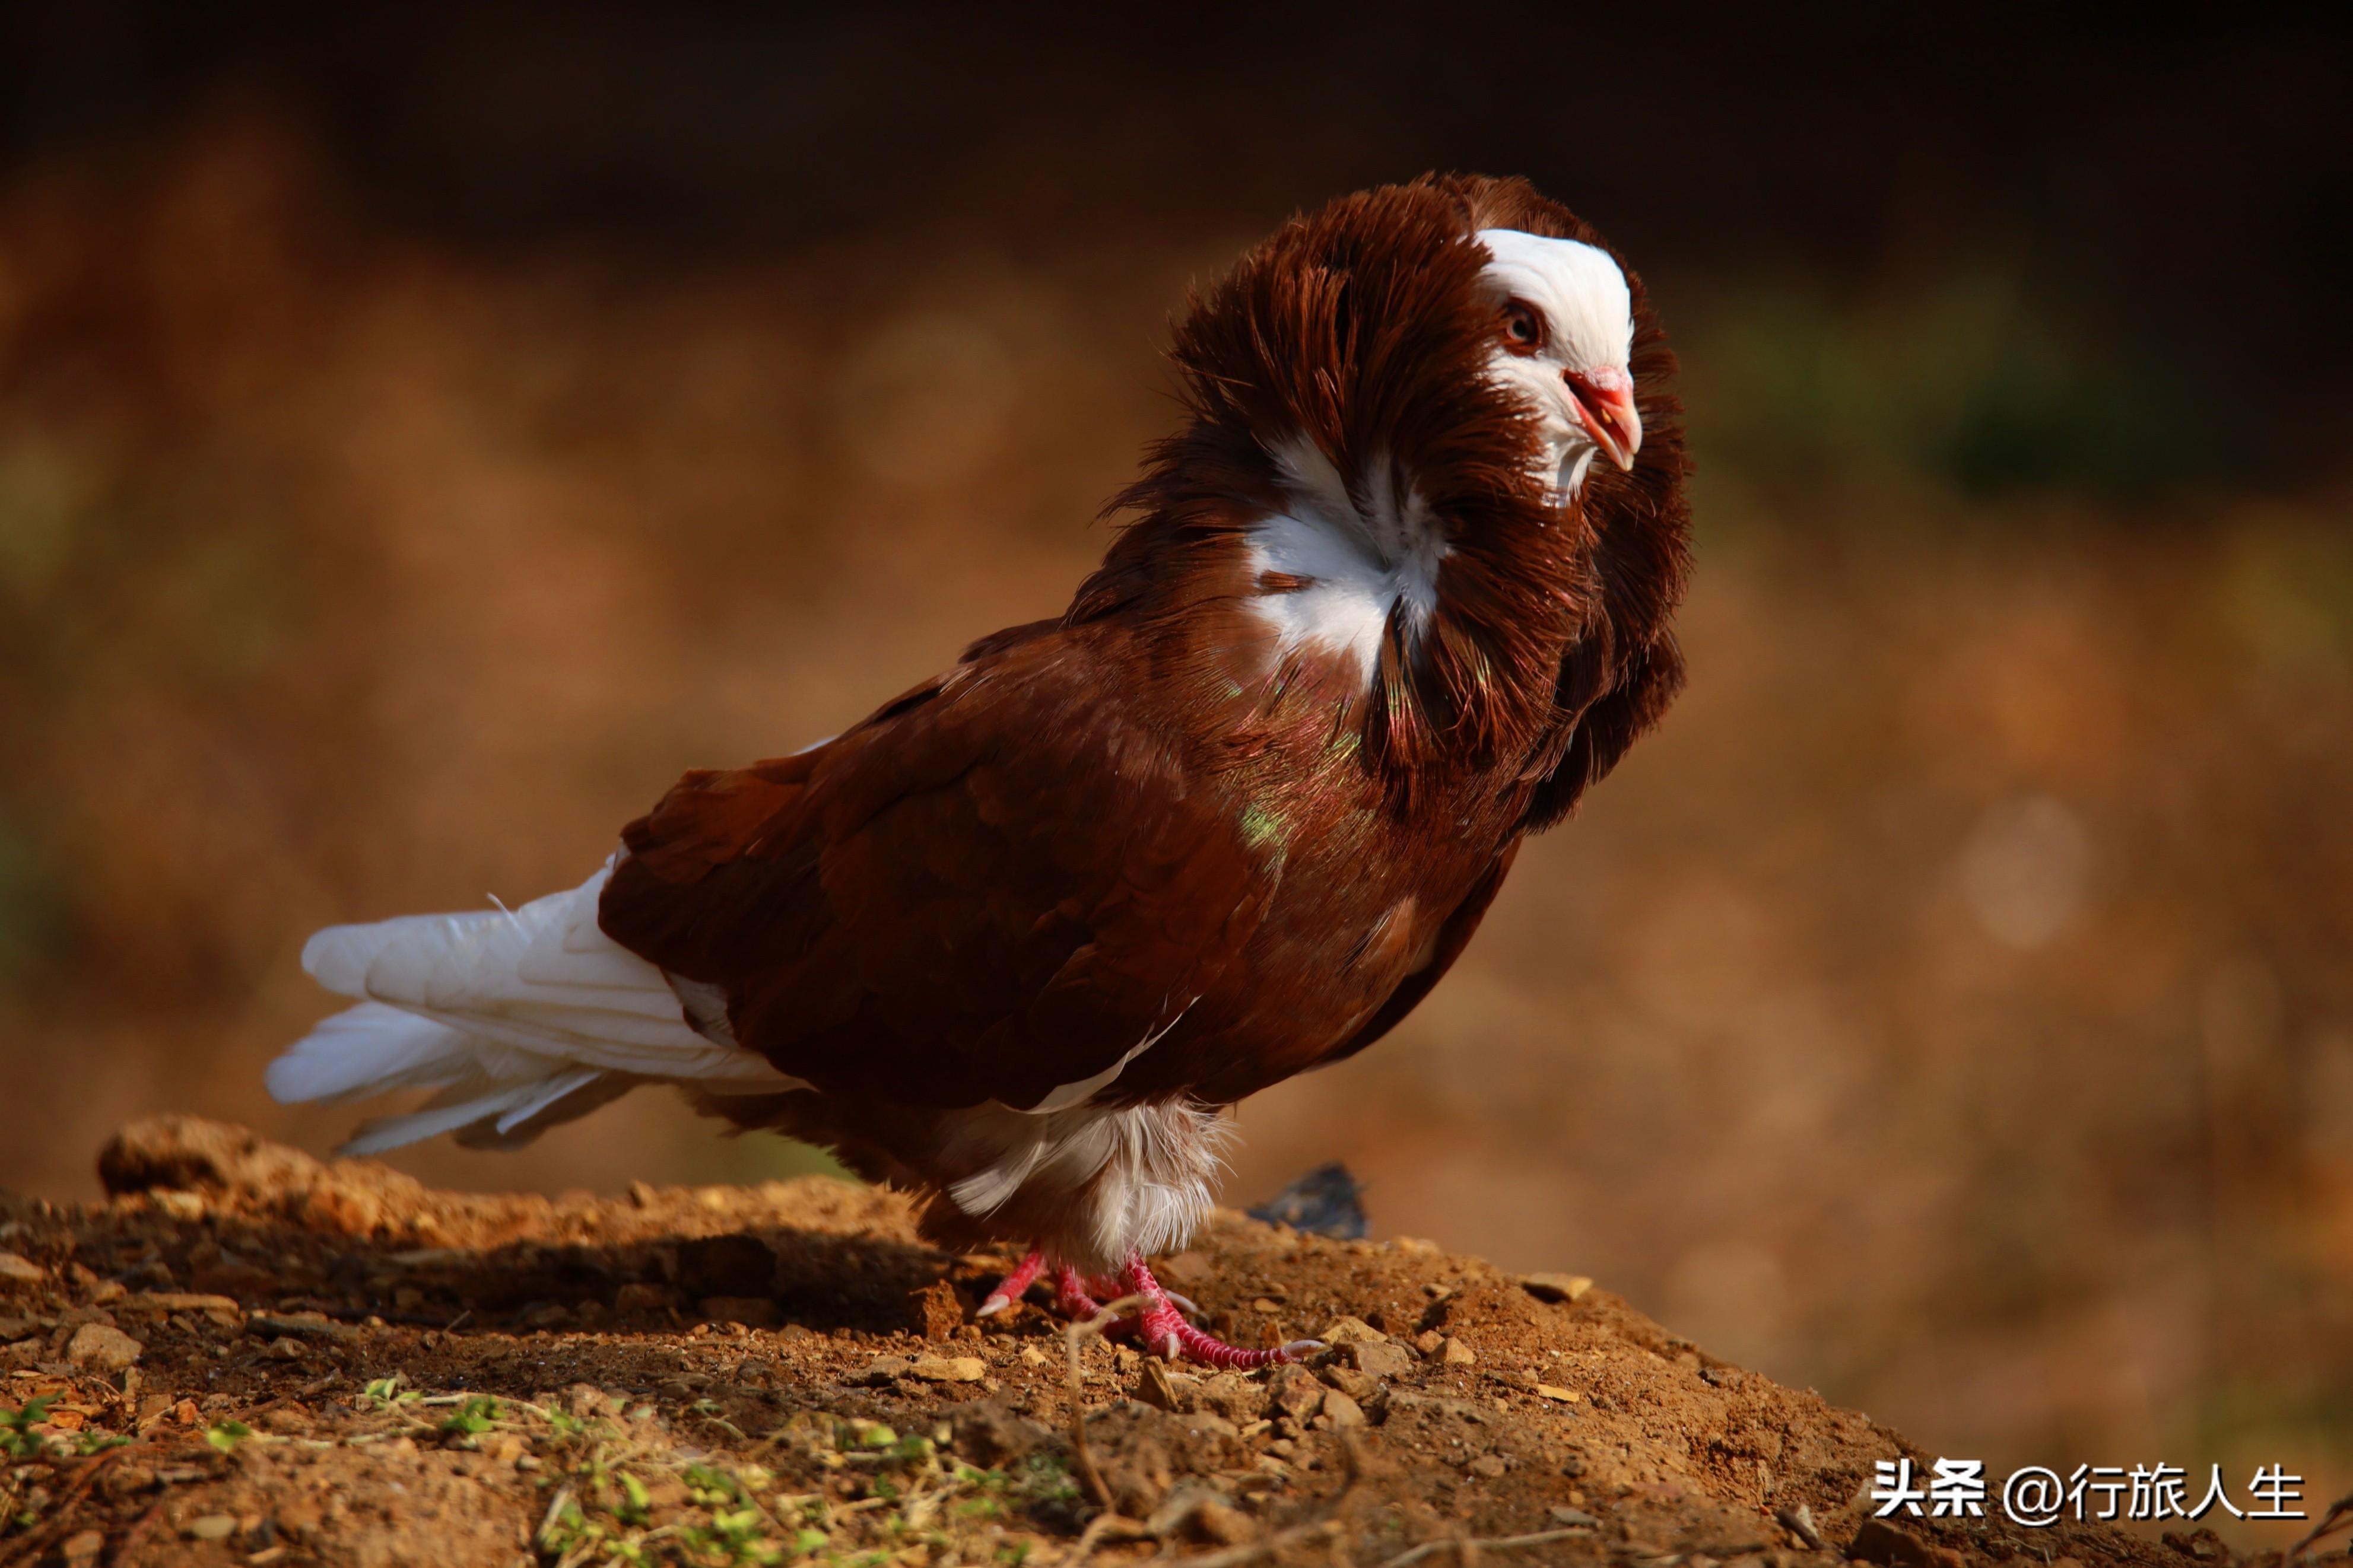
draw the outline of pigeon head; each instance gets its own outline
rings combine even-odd
[[[1671,687],[1680,668],[1662,638],[1686,571],[1685,465],[1672,361],[1641,284],[1593,228],[1522,181],[1438,175],[1348,195],[1290,220],[1188,301],[1171,344],[1187,418],[1122,500],[1144,515],[1079,613],[1135,593],[1168,603],[1171,622],[1233,586],[1215,571],[1192,570],[1193,590],[1170,590],[1212,537],[1239,538],[1250,614],[1273,633],[1276,655],[1359,720],[1368,763],[1485,765],[1562,741],[1571,718],[1654,651]],[[1123,570],[1143,554],[1158,556],[1156,571]]]

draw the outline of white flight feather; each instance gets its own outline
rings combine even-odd
[[[420,1087],[443,1090],[426,1110],[370,1124],[347,1149],[371,1152],[451,1130],[479,1129],[484,1137],[509,1135],[584,1089],[583,1109],[613,1097],[626,1081],[689,1081],[710,1092],[759,1094],[807,1087],[725,1038],[706,1037],[688,1023],[681,999],[659,968],[605,937],[596,915],[610,863],[576,889],[536,900],[517,909],[405,918],[322,930],[304,947],[304,967],[327,989],[359,999],[359,1005],[323,1021],[269,1066],[267,1087],[281,1101],[339,1100]]]

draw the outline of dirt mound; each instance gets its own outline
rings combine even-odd
[[[229,1126],[170,1117],[123,1131],[100,1158],[111,1201],[79,1210],[0,1195],[0,1307],[7,1486],[0,1563],[752,1563],[816,1559],[996,1563],[1154,1556],[1390,1563],[1507,1552],[1513,1561],[1789,1568],[1856,1555],[1908,1568],[2056,1558],[2179,1568],[2228,1557],[2210,1536],[2160,1545],[2089,1525],[2029,1532],[1997,1519],[1871,1527],[1861,1499],[1877,1459],[1926,1457],[1869,1419],[1713,1359],[1581,1279],[1508,1276],[1424,1244],[1324,1241],[1225,1214],[1163,1271],[1229,1337],[1323,1335],[1334,1347],[1316,1367],[1201,1377],[1092,1339],[1077,1351],[1084,1450],[1071,1441],[1071,1375],[1059,1323],[1026,1306],[982,1329],[968,1315],[1008,1258],[944,1257],[923,1247],[897,1197],[827,1181],[548,1198],[448,1194],[364,1161],[323,1163]]]

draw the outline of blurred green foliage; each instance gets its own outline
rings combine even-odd
[[[2244,447],[2239,423],[2250,415],[2205,389],[2182,389],[2133,353],[2079,328],[2003,270],[1979,268],[1925,284],[1841,299],[1821,279],[1699,287],[1676,326],[1697,450],[1763,478],[1805,479],[1894,469],[1975,499],[2026,489],[2059,489],[2131,500],[2220,472]]]
[[[62,927],[61,904],[53,883],[27,836],[5,816],[0,816],[0,986],[5,986],[32,972],[56,942]]]

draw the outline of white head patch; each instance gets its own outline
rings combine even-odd
[[[1391,614],[1401,609],[1406,631],[1419,634],[1437,609],[1440,574],[1451,550],[1442,525],[1410,480],[1377,459],[1354,497],[1330,460],[1302,436],[1269,444],[1287,501],[1250,530],[1250,571],[1297,579],[1299,585],[1251,596],[1247,607],[1273,631],[1279,654],[1308,650],[1338,657],[1369,683]],[[1477,235],[1493,258],[1483,273],[1498,299],[1516,298],[1542,313],[1548,331],[1537,352],[1519,355],[1499,346],[1488,363],[1491,379],[1525,395],[1538,413],[1546,445],[1537,471],[1557,505],[1574,492],[1598,450],[1565,375],[1626,370],[1632,337],[1630,289],[1616,262],[1593,246],[1508,229],[1486,229]]]
[[[1544,478],[1563,499],[1578,487],[1597,449],[1566,395],[1563,373],[1627,368],[1633,333],[1630,291],[1621,269],[1606,252],[1579,241],[1546,237],[1514,229],[1489,228],[1476,235],[1493,258],[1483,271],[1499,296],[1520,299],[1542,313],[1550,330],[1546,344],[1534,354],[1519,355],[1499,348],[1489,363],[1493,379],[1528,395],[1542,417],[1549,455]]]

